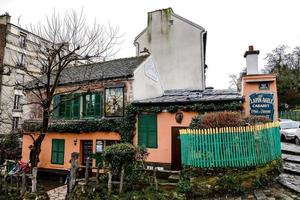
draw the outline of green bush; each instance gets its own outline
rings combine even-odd
[[[136,155],[137,151],[136,147],[131,144],[127,143],[121,143],[113,145],[112,145],[106,148],[103,153],[104,159],[110,166],[110,168],[114,171],[119,171],[123,165],[127,165],[133,163],[135,160]]]

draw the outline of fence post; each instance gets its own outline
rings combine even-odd
[[[108,173],[108,194],[110,195],[112,191],[112,174],[110,170]]]
[[[2,181],[2,168],[1,168],[0,181],[0,191],[2,191],[3,182]]]
[[[69,178],[68,192],[71,192],[74,187],[76,183],[76,176],[78,165],[77,161],[79,156],[80,155],[76,152],[73,152],[71,155],[71,166]]]
[[[100,174],[99,170],[100,172],[100,164],[101,166],[100,162],[97,166],[96,179],[96,183],[99,184],[100,180],[99,181]]]
[[[26,190],[26,175],[24,170],[22,173],[22,179],[21,192],[21,196],[23,196],[25,194]]]
[[[32,170],[32,193],[38,192],[37,191],[37,167],[34,167]]]
[[[16,174],[16,187],[18,191],[19,189],[19,177],[20,173],[18,171]]]
[[[124,177],[125,169],[124,164],[122,167],[120,179],[119,193],[121,194],[123,189],[123,187]]]
[[[156,174],[157,169],[155,165],[153,167],[153,179],[155,187],[155,190],[158,190],[158,183],[157,179]]]
[[[85,172],[85,184],[87,185],[88,184],[89,174],[90,161],[90,157],[87,157],[86,161]]]

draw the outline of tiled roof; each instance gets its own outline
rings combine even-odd
[[[132,77],[134,70],[149,56],[145,55],[145,56],[134,57],[118,59],[108,61],[83,65],[68,67],[64,69],[61,75],[59,85],[63,85],[67,84],[78,83],[93,81],[99,80],[119,78]],[[35,81],[28,83],[28,87],[36,87]],[[46,77],[42,77],[43,80],[46,81]]]
[[[199,90],[168,90],[164,92],[163,96],[152,98],[135,101],[132,103],[137,104],[155,104],[174,103],[180,103],[205,102],[226,101],[238,101],[243,100],[243,99],[242,95],[238,92],[234,90],[217,90],[207,89],[203,91]]]

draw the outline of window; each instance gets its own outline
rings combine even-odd
[[[52,146],[51,163],[54,164],[59,164],[63,165],[64,163],[64,154],[65,144],[65,140],[63,139],[52,139]]]
[[[23,53],[18,53],[17,62],[17,66],[20,67],[25,67],[25,54]]]
[[[89,93],[83,94],[83,95],[78,93],[67,95],[58,95],[53,98],[53,108],[55,109],[54,114],[54,118],[73,119],[80,119],[81,115],[81,107],[82,109],[82,113],[83,117],[88,118],[98,118],[102,117],[102,93],[100,92],[95,92],[93,93]],[[81,98],[82,100],[82,107],[81,104]]]
[[[14,130],[19,128],[20,118],[21,117],[13,117],[12,125],[12,129]]]
[[[83,117],[91,117],[98,118],[102,117],[102,93],[100,92],[95,92],[93,93],[88,93],[84,95],[83,96],[83,104],[82,109],[83,113]]]
[[[77,93],[73,94],[67,95],[62,95],[54,96],[53,101],[54,101],[53,105],[54,111],[54,118],[73,119],[79,119],[80,117],[80,109],[81,95]]]
[[[12,107],[16,110],[21,110],[21,104],[20,106],[21,97],[23,96],[19,95],[15,95],[14,100],[14,107]]]
[[[138,143],[139,145],[143,145],[150,148],[157,148],[157,115],[154,113],[151,113],[147,114],[139,114],[138,117]]]
[[[22,48],[26,48],[26,39],[27,35],[24,33],[20,33],[19,47],[20,46]]]

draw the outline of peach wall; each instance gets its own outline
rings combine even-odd
[[[40,157],[39,167],[43,168],[67,170],[70,166],[69,161],[71,158],[71,152],[80,152],[80,140],[93,140],[93,151],[95,154],[96,144],[96,140],[120,140],[120,134],[113,132],[94,132],[92,133],[82,133],[78,134],[72,133],[48,133],[44,139],[42,145]],[[65,139],[64,165],[51,164],[52,139]],[[29,136],[25,135],[23,136],[22,155],[22,160],[28,162],[29,158],[29,152],[28,145],[32,144],[32,140]],[[74,145],[73,139],[77,137],[77,145]]]
[[[263,74],[259,75],[250,75],[243,77],[243,94],[245,98],[244,104],[243,106],[245,114],[248,115],[250,114],[250,107],[249,96],[253,93],[273,93],[274,95],[274,120],[277,121],[278,119],[278,100],[277,93],[276,76],[268,74]],[[259,82],[269,82],[269,86],[270,86],[269,90],[260,90],[259,87]]]
[[[183,112],[183,119],[181,123],[177,123],[175,119],[175,113],[163,112],[162,113],[158,113],[157,118],[157,137],[158,147],[156,148],[148,148],[149,156],[148,156],[146,161],[150,162],[165,163],[171,163],[172,139],[171,141],[172,135],[172,127],[188,127],[193,117],[197,115],[199,113],[195,112]],[[138,144],[138,136],[136,133],[134,139],[134,144]],[[138,130],[137,127],[136,130]]]

